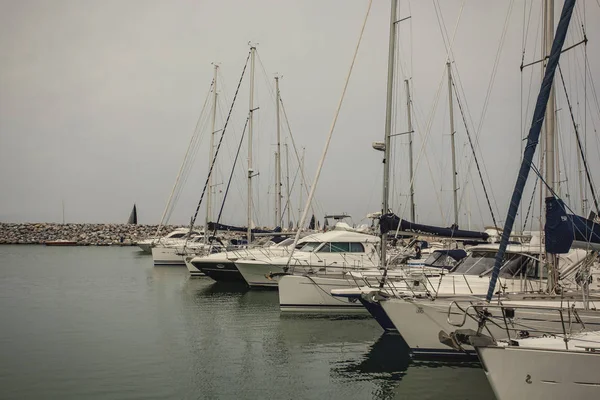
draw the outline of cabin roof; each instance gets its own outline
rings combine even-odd
[[[307,236],[302,239],[302,242],[350,242],[373,243],[377,243],[380,241],[379,237],[373,235],[362,233],[354,232],[346,230],[339,229],[335,229],[327,232],[314,234]]]

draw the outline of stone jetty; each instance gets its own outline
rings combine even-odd
[[[157,225],[110,224],[85,224],[27,223],[0,223],[0,244],[43,244],[47,241],[62,239],[77,242],[78,245],[97,245],[101,246],[114,245],[135,245],[138,241],[155,236]],[[181,226],[166,226],[161,229],[162,236]]]

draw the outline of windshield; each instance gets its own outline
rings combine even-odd
[[[425,261],[424,263],[426,266],[441,267],[448,269],[454,268],[458,262],[452,257],[445,253],[436,251],[431,254]]]
[[[483,273],[492,268],[493,268],[496,254],[495,252],[483,251],[473,251],[469,256],[464,258],[461,263],[460,262],[453,272],[460,274],[473,275],[479,275]]]
[[[538,271],[536,260],[523,254],[505,253],[500,274],[501,277],[517,277],[522,275],[528,277],[537,277]],[[480,275],[490,273],[494,266],[496,253],[492,251],[473,251],[470,255],[462,260],[457,266],[453,272],[460,274],[471,275]]]
[[[308,243],[300,244],[299,245],[299,251],[308,252],[312,252],[322,244],[321,242],[306,242]]]
[[[430,254],[424,262],[424,264],[428,265],[432,265],[437,260],[441,253],[437,252],[434,252]]]
[[[294,239],[290,238],[289,238],[282,241],[275,245],[279,247],[284,247],[292,245],[294,243]]]

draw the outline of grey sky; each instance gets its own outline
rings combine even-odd
[[[68,222],[126,222],[132,203],[137,202],[141,223],[155,223],[159,220],[212,80],[212,61],[221,63],[221,122],[227,110],[248,52],[248,41],[256,42],[266,76],[259,65],[255,78],[258,91],[255,152],[257,167],[257,225],[272,225],[272,194],[275,111],[269,92],[275,71],[283,75],[281,91],[296,142],[306,148],[306,174],[312,179],[338,101],[367,5],[367,0],[287,1],[90,1],[0,1],[0,221],[61,221],[61,200],[65,202]],[[320,212],[349,212],[358,223],[367,213],[381,208],[381,154],[371,149],[371,142],[383,139],[389,15],[389,1],[375,0],[317,193]],[[443,85],[425,151],[417,172],[417,212],[420,223],[450,224],[451,183],[446,80],[443,76],[446,54],[433,1],[401,1],[400,17],[411,16],[400,28],[401,47],[396,132],[406,131],[404,78],[411,77],[416,113],[415,157],[419,156],[440,81]],[[529,61],[539,58],[540,0],[528,4],[515,0],[479,143],[500,220],[504,219],[519,163],[521,122],[528,128],[539,81],[540,67],[524,70],[521,92],[521,60],[524,13],[529,24],[525,59]],[[474,124],[469,127],[475,135],[509,4],[508,1],[465,1],[453,46],[455,63]],[[580,1],[567,42],[580,41],[584,15],[588,39],[587,53],[594,83],[600,86],[600,9],[596,1]],[[564,177],[573,207],[579,205],[573,132],[561,88],[558,98]],[[185,223],[193,213],[206,177],[206,135],[171,222]],[[248,109],[248,90],[245,78],[219,163],[218,182],[225,180]],[[583,46],[564,55],[562,64],[579,123],[583,126]],[[473,227],[492,222],[473,166],[474,185],[469,185],[461,209],[461,226],[467,226],[467,208],[471,209]],[[395,152],[393,208],[400,213],[406,203],[407,169],[406,138],[399,138]],[[239,166],[223,221],[240,224],[245,222],[245,167]],[[588,77],[588,150],[592,170],[597,170],[600,158],[598,139],[593,129],[600,124],[600,118]],[[464,189],[468,152],[462,117],[454,105],[460,167],[459,181]],[[439,10],[451,36],[463,2],[442,1]],[[247,149],[243,147],[239,162],[245,165]],[[297,214],[298,198],[294,191],[293,208]],[[557,16],[563,3],[556,2]]]

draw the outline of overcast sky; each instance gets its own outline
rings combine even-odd
[[[312,181],[341,92],[368,4],[367,0],[252,0],[154,1],[0,0],[0,221],[61,221],[64,201],[66,222],[126,222],[133,203],[137,204],[141,224],[159,222],[208,94],[213,74],[213,62],[220,63],[217,129],[222,127],[248,53],[248,41],[258,44],[254,135],[255,177],[255,224],[272,226],[274,201],[275,102],[272,97],[274,73],[282,74],[281,92],[296,145],[306,148],[306,177]],[[479,131],[478,152],[498,222],[503,222],[519,165],[521,138],[526,136],[541,74],[539,65],[519,71],[525,42],[525,62],[540,59],[541,2],[503,1],[400,1],[399,18],[412,17],[400,24],[394,133],[407,131],[404,79],[410,79],[414,105],[417,221],[448,226],[452,221],[452,196],[447,79],[444,71],[447,54],[443,35],[454,37],[452,60],[463,109],[468,109],[468,126],[473,139]],[[389,0],[375,0],[316,194],[315,210],[318,214],[348,212],[356,223],[365,223],[365,214],[381,209],[382,153],[372,150],[371,142],[383,140],[389,31]],[[600,148],[595,130],[600,124],[600,113],[593,84],[600,85],[600,8],[597,1],[579,1],[566,43],[580,42],[584,23],[588,38],[587,53],[590,72],[584,81],[584,46],[566,52],[560,60],[578,125],[587,128],[587,151],[593,175],[600,165]],[[455,96],[454,104],[461,226],[481,227],[492,223],[468,146],[465,127]],[[573,207],[580,208],[577,163],[572,125],[561,82],[558,94],[562,194]],[[205,109],[196,158],[172,216],[172,223],[186,223],[195,211],[207,174],[209,115]],[[217,165],[216,192],[224,190],[248,110],[248,70],[234,107]],[[408,168],[407,136],[394,138],[392,209],[407,218]],[[246,220],[246,176],[247,147],[244,142],[222,219],[225,223],[244,224]],[[506,32],[484,120],[482,112],[507,16]],[[293,219],[297,218],[300,198],[297,183],[292,192]],[[299,165],[290,144],[290,181]],[[529,203],[534,178],[530,179],[524,202]],[[283,137],[288,138],[287,124],[282,117]],[[556,1],[557,19],[563,3]],[[537,199],[533,213],[540,214]],[[204,221],[204,205],[198,219]]]

